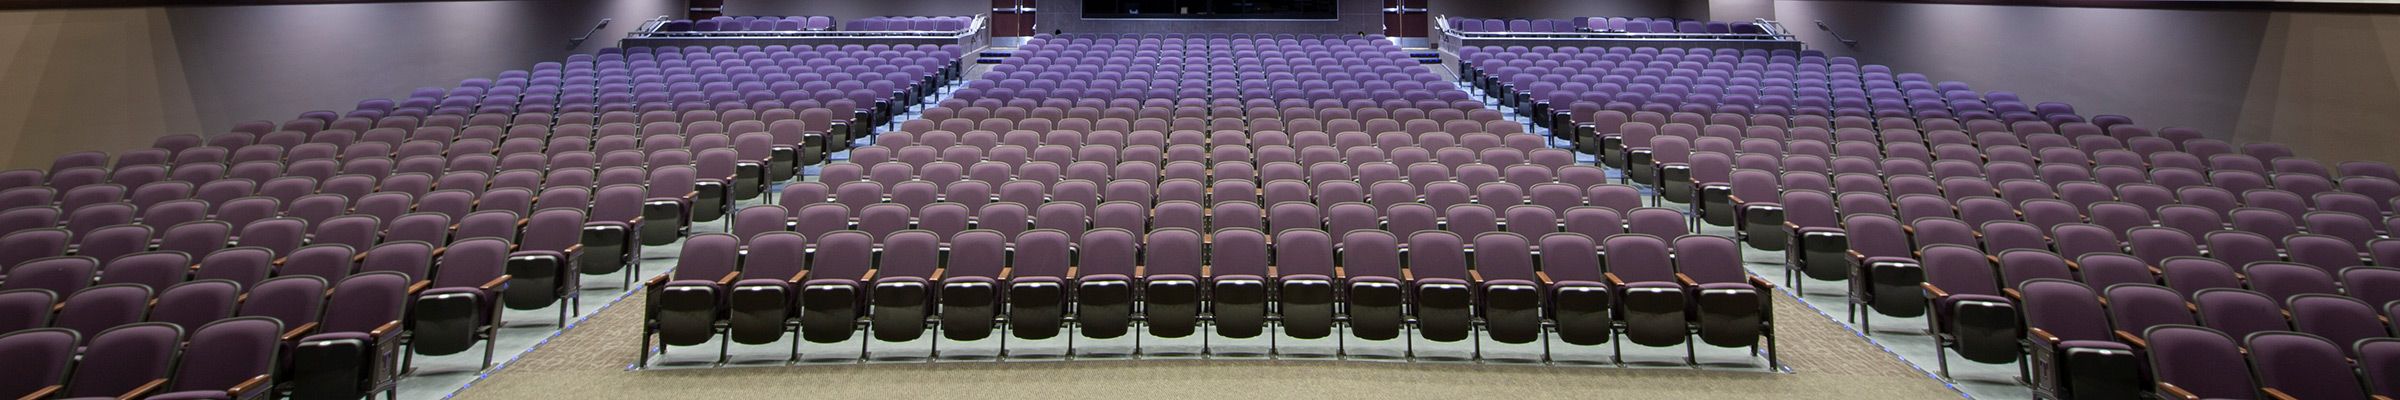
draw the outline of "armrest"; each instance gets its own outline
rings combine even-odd
[[[940,281],[946,272],[946,268],[936,268],[932,274],[926,279],[929,281]]]
[[[497,289],[503,285],[513,277],[510,275],[503,274],[490,281],[476,287],[480,290],[487,291],[492,291]]]
[[[579,252],[583,250],[584,245],[580,243],[575,243],[566,248],[561,251],[562,253],[571,254]]]
[[[278,257],[270,263],[273,265],[279,267],[285,265],[288,260],[288,257]],[[452,229],[455,230],[455,227]]]
[[[691,201],[695,199],[699,192],[695,190],[695,191],[688,192],[678,197],[684,201]]]
[[[60,385],[49,385],[33,392],[21,398],[21,400],[27,400],[44,399],[52,397],[55,393],[64,388]]]
[[[2298,399],[2279,390],[2269,387],[2262,387],[2261,389],[2264,394],[2271,399],[2280,400],[2296,400]]]
[[[1679,283],[1685,286],[1697,286],[1697,282],[1684,273],[1679,272],[1674,274]]]
[[[1536,271],[1535,274],[1538,278],[1542,284],[1546,286],[1555,284],[1555,281],[1544,272],[1542,271]]]
[[[1479,283],[1484,281],[1480,274],[1477,270],[1470,269],[1468,271],[1473,281]]]
[[[637,216],[627,222],[630,224],[640,224],[644,222],[647,216]]]
[[[804,270],[797,273],[786,281],[788,284],[797,285],[805,281],[809,271]]]
[[[227,391],[230,398],[241,398],[244,393],[248,393],[260,390],[266,387],[269,381],[269,375],[259,375],[242,382]]]
[[[1013,267],[1003,267],[996,277],[997,280],[1008,280],[1013,274]],[[1069,277],[1073,277],[1073,267],[1070,267]]]
[[[1729,195],[1727,196],[1731,204],[1741,204],[1746,202],[1737,195]]]
[[[2064,260],[2067,267],[2072,271],[2081,271],[2081,268],[2080,264],[2072,260]]]
[[[1776,287],[1776,285],[1757,276],[1748,276],[1749,283],[1762,292],[1770,290]]]
[[[422,291],[430,286],[431,281],[419,281],[410,285],[408,289],[409,294],[413,295]]]
[[[1854,260],[1862,261],[1867,258],[1864,254],[1859,252],[1855,250],[1845,250],[1845,254],[1850,258]]]
[[[651,278],[645,283],[645,287],[652,288],[660,288],[669,281],[671,274],[662,274]]]
[[[1612,272],[1608,272],[1603,274],[1611,286],[1622,287],[1625,283],[1624,281]]]
[[[167,383],[167,379],[154,379],[116,398],[120,400],[130,400],[145,397],[149,393],[157,391]]]
[[[2057,345],[2064,340],[2037,327],[2029,327],[2027,330],[2029,336],[2051,345]]]
[[[2023,300],[2023,296],[2020,291],[2012,288],[2003,288],[2002,293],[2009,299],[2013,301],[2022,302]]]
[[[866,281],[871,281],[874,277],[879,271],[878,269],[868,269],[858,280],[863,282]]]
[[[729,286],[735,281],[740,274],[738,271],[730,271],[715,282],[721,286]]]
[[[362,262],[367,256],[367,252],[361,251],[354,255],[351,261],[354,264]],[[197,267],[195,264],[194,268],[196,271]]]
[[[1945,298],[1950,295],[1934,284],[1929,282],[1920,284],[1921,288],[1932,298]]]
[[[2170,399],[2189,400],[2199,400],[2199,397],[2170,383],[2161,381],[2157,383],[2159,395]]]
[[[1786,230],[1796,230],[1800,229],[1800,226],[1793,222],[1789,221],[1786,221],[1782,224]]]
[[[286,342],[289,342],[297,340],[307,333],[314,330],[318,326],[318,322],[308,322],[288,331],[281,336],[281,339]]]
[[[2121,330],[2114,330],[2113,333],[2119,341],[2129,345],[2138,349],[2146,348],[2146,341],[2139,337],[2131,333]]]

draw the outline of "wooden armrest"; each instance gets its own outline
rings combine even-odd
[[[227,392],[230,398],[241,398],[243,394],[259,390],[266,387],[270,379],[270,375],[259,375],[242,382],[227,390]]]
[[[876,269],[869,269],[857,280],[862,281],[871,281],[874,277],[879,271]]]
[[[946,272],[946,268],[936,268],[932,274],[927,278],[928,281],[932,281],[936,282],[940,281]]]
[[[2114,330],[2113,333],[2118,340],[2137,349],[2146,348],[2146,340],[2143,339],[2131,333],[2121,330]]]
[[[444,247],[437,247],[431,252],[430,257],[431,258],[438,260],[446,253],[447,247],[443,246]]]
[[[1786,221],[1782,224],[1786,230],[1795,230],[1800,229],[1800,226],[1793,222]]]
[[[64,388],[60,385],[48,385],[21,398],[21,400],[33,400],[50,398],[56,393]]]
[[[1679,272],[1674,274],[1679,283],[1685,286],[1697,286],[1697,282],[1684,273]]]
[[[695,190],[695,191],[688,192],[680,196],[679,195],[680,199],[686,201],[690,201],[695,199],[699,192]]]
[[[167,383],[167,379],[154,379],[116,398],[120,400],[129,400],[141,398],[152,392],[159,390]]]
[[[1945,298],[1950,295],[1932,283],[1928,282],[1920,284],[1921,288],[1933,298]]]
[[[285,265],[288,260],[288,257],[278,257],[270,263],[273,265],[279,267]]]
[[[1859,252],[1855,250],[1845,250],[1845,254],[1849,257],[1854,260],[1862,261],[1867,258],[1864,254]]]
[[[646,287],[653,288],[660,288],[668,282],[672,274],[671,273],[651,277],[645,284]]]
[[[361,251],[353,256],[352,264],[358,263],[362,262],[367,256],[367,252]],[[193,267],[196,271],[197,266]]]
[[[629,219],[629,223],[634,224],[639,224],[644,222],[646,218],[645,216],[637,216],[630,220]]]
[[[1345,268],[1338,266],[1334,268],[1335,275],[1334,278],[1341,280],[1346,280],[1347,276]]]
[[[2376,400],[2393,400],[2392,398],[2382,395],[2371,395],[2369,399]]]
[[[1741,204],[1746,202],[1737,195],[1728,195],[1728,198],[1732,204]]]
[[[2155,277],[2163,275],[2163,270],[2155,266],[2146,266],[2150,274],[2151,274]]]
[[[809,271],[804,270],[797,273],[786,281],[789,284],[797,285],[803,282],[809,273]]]
[[[1409,269],[1403,268],[1401,271],[1403,276],[1403,280],[1407,282],[1414,282],[1413,273]]]
[[[430,286],[431,281],[419,281],[410,285],[408,289],[409,294],[413,295],[422,291]]]
[[[2159,395],[2170,399],[2193,400],[2199,400],[2201,398],[2170,383],[2162,381],[2157,383]]]
[[[2298,400],[2298,399],[2279,390],[2269,387],[2262,387],[2261,390],[2265,395],[2271,399],[2280,400]]]
[[[2064,340],[2039,328],[2029,327],[2027,329],[2028,335],[2052,345],[2057,345]]]
[[[1611,286],[1619,287],[1623,287],[1625,283],[1624,281],[1612,272],[1608,272],[1603,274]]]
[[[1776,287],[1776,285],[1761,278],[1756,276],[1749,276],[1748,279],[1751,285],[1763,292],[1763,291],[1770,290]]]
[[[2002,292],[2004,296],[2011,300],[2020,302],[2023,301],[2023,296],[2021,292],[2012,288],[2003,288]]]
[[[1478,270],[1469,269],[1468,271],[1470,275],[1474,282],[1484,282],[1484,280],[1481,276]]]
[[[728,271],[728,273],[716,281],[717,284],[721,286],[730,286],[739,276],[741,272],[735,271]]]
[[[510,275],[503,274],[481,285],[477,286],[478,290],[489,291],[496,290],[513,277]]]
[[[281,337],[282,341],[289,342],[297,340],[307,333],[314,330],[318,326],[318,322],[307,322],[299,326],[284,333]]]
[[[522,228],[526,226],[530,223],[530,218],[520,218],[515,224],[518,228]]]
[[[1544,272],[1542,271],[1536,271],[1535,274],[1543,285],[1554,285],[1555,281]]]
[[[995,279],[1004,281],[1010,279],[1013,273],[1013,267],[1003,267]],[[1068,276],[1073,277],[1072,273],[1073,267],[1070,267],[1070,272]]]
[[[190,271],[198,271],[202,265],[197,264],[194,264],[186,268]],[[363,260],[364,256],[364,253],[362,253],[357,257]]]
[[[448,230],[455,232],[460,229],[461,225],[460,223],[454,223],[448,226]]]
[[[1988,262],[1993,265],[1998,265],[2001,261],[1994,255],[1987,255],[1986,257]],[[1976,234],[1979,239],[1982,238],[1982,233],[1978,232]]]
[[[562,250],[562,253],[566,253],[570,254],[580,252],[585,246],[577,242]]]
[[[2064,260],[2067,267],[2072,271],[2081,271],[2081,267],[2080,264],[2072,260]]]

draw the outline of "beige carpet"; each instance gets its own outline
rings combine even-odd
[[[860,397],[893,398],[1065,398],[1185,397],[1238,398],[1302,396],[1431,398],[1498,397],[1634,399],[1752,399],[1768,397],[1872,399],[1955,399],[1961,395],[1786,297],[1777,298],[1782,358],[1795,374],[1693,370],[1676,368],[1606,368],[1366,362],[1181,360],[836,365],[625,371],[636,359],[639,295],[622,301],[459,394],[464,399],[569,398],[595,399]]]

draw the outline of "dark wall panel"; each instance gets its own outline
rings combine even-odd
[[[285,120],[312,109],[346,111],[362,99],[404,97],[413,87],[452,86],[462,79],[495,76],[499,71],[528,68],[540,61],[562,61],[567,55],[611,46],[644,19],[679,13],[680,0],[511,0],[495,1],[207,7],[183,7],[166,9],[203,129],[221,131],[240,121],[262,119]],[[580,45],[569,43],[604,17],[615,21]]]
[[[878,0],[870,1],[848,0],[803,0],[793,1],[771,0],[726,0],[725,15],[803,15],[832,17],[839,21],[878,16],[936,16],[975,15],[989,12],[990,0]],[[1050,4],[1043,4],[1043,9],[1051,9]]]
[[[1036,31],[1045,33],[1054,31],[1077,32],[1171,33],[1180,32],[1235,33],[1299,33],[1380,34],[1383,29],[1382,4],[1380,0],[1342,0],[1337,7],[1338,21],[1313,20],[1152,20],[1130,19],[1083,19],[1080,11],[1084,8],[1081,0],[1043,0],[1038,4],[1041,11],[1037,14]]]
[[[1896,71],[1924,73],[1936,80],[1966,81],[1979,91],[2004,90],[2018,93],[2029,102],[2054,101],[2071,103],[2084,115],[2115,114],[2130,116],[2143,126],[2191,126],[2219,136],[2230,136],[2239,116],[2269,17],[2267,12],[2030,7],[1855,1],[1783,0],[1773,6],[1777,17],[1813,47],[1838,56],[1856,56],[1863,62],[1891,65]],[[1821,20],[1842,36],[1859,41],[1855,48],[1846,47],[1813,24]]]
[[[1676,16],[1679,0],[1632,0],[1616,1],[1572,0],[1430,0],[1428,6],[1431,13],[1438,16],[1444,15],[1458,17],[1493,18],[1543,18],[1570,19],[1580,16]]]

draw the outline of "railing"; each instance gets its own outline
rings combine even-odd
[[[640,28],[628,34],[627,38],[748,38],[771,37],[783,38],[794,37],[823,38],[950,38],[977,34],[987,26],[987,14],[975,14],[966,27],[952,31],[848,31],[826,30],[766,31],[658,31],[659,27],[672,20],[664,15],[645,21]]]
[[[1785,30],[1779,22],[1761,18],[1752,23],[1761,29],[1763,33],[1692,33],[1670,32],[1518,32],[1493,31],[1467,32],[1449,26],[1447,16],[1436,16],[1437,26],[1445,37],[1457,39],[1528,39],[1537,40],[1554,39],[1558,40],[1589,39],[1669,39],[1692,40],[1768,40],[1797,41],[1797,37]]]

